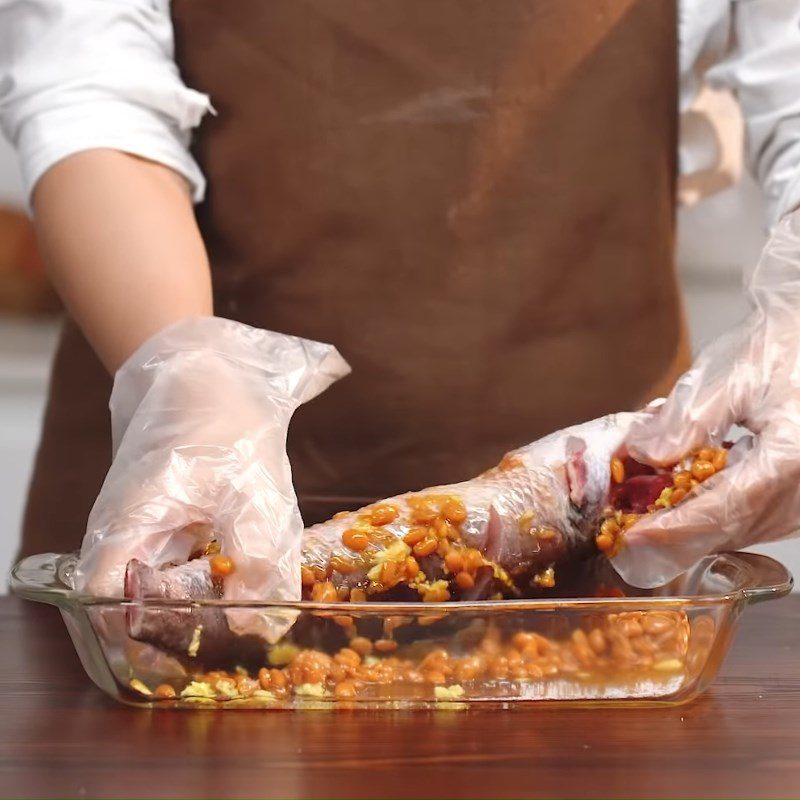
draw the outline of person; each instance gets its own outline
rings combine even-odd
[[[734,90],[745,115],[748,163],[764,190],[771,225],[800,205],[800,8],[795,0],[604,0],[601,4],[574,0],[379,0],[247,0],[221,5],[213,0],[0,0],[0,113],[4,132],[17,148],[43,255],[70,314],[58,351],[24,527],[22,553],[76,548],[111,457],[106,405],[115,372],[114,446],[128,442],[131,454],[96,500],[103,525],[126,535],[147,528],[151,545],[161,531],[221,518],[221,482],[237,489],[226,493],[224,525],[260,524],[270,512],[262,497],[288,497],[278,435],[265,450],[245,447],[261,418],[253,382],[282,369],[254,362],[290,340],[262,329],[335,344],[354,372],[297,413],[288,443],[294,486],[306,524],[406,489],[468,478],[523,442],[581,420],[643,404],[668,391],[690,362],[672,254],[679,115],[695,97],[701,64],[708,82]],[[717,403],[705,402],[694,371],[694,390],[652,417],[662,440],[688,446],[681,427],[697,438],[741,417],[758,418],[774,367],[735,358],[716,364]],[[778,493],[744,492],[750,531],[777,498],[790,511],[788,484]],[[797,403],[797,380],[787,378],[771,413]],[[730,380],[743,387],[736,417],[721,410]],[[781,439],[799,440],[794,416],[786,413]],[[704,505],[708,528],[724,521],[713,503]],[[179,409],[163,427],[147,416],[165,409]],[[153,412],[146,397],[157,384],[162,405]],[[647,431],[637,431],[632,442],[653,450]],[[790,446],[787,462],[796,476],[800,453]],[[709,53],[723,40],[722,55],[709,67]],[[347,371],[339,362],[322,384]]]

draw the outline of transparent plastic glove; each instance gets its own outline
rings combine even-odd
[[[680,379],[666,402],[651,415],[640,417],[632,427],[626,443],[635,457],[657,465],[673,462],[705,443],[720,444],[735,423],[747,428],[755,436],[742,438],[731,452],[727,468],[703,484],[695,494],[674,509],[644,517],[626,532],[625,545],[613,563],[626,582],[649,588],[666,583],[706,554],[792,536],[800,530],[800,281],[800,217],[796,213],[782,221],[766,245],[748,290],[755,310],[741,327],[722,337],[701,354],[692,368]]]
[[[235,572],[224,580],[224,597],[234,600],[263,599],[296,600],[301,592],[299,567],[302,527],[285,446],[290,417],[299,404],[311,399],[350,370],[333,346],[257,329],[228,320],[208,317],[185,320],[166,329],[144,344],[116,374],[111,400],[114,460],[90,516],[75,577],[76,588],[99,596],[119,596],[123,593],[126,565],[134,558],[154,567],[187,559],[192,551],[206,544],[212,531],[221,539],[222,551],[234,561]]]

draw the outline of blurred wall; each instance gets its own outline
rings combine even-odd
[[[36,446],[46,390],[48,371],[54,345],[57,327],[54,321],[36,323],[23,318],[0,315],[0,592],[5,591],[5,580],[17,547],[24,499]],[[16,160],[10,146],[0,137],[0,205],[23,206],[23,200]]]

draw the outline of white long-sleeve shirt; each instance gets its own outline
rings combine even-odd
[[[91,148],[114,148],[160,162],[185,175],[198,202],[206,190],[203,175],[188,151],[191,133],[211,107],[209,96],[185,87],[175,66],[169,0],[0,0],[0,127],[18,151],[25,190],[29,196],[39,178],[56,162],[74,153]],[[739,100],[745,122],[747,163],[764,190],[770,224],[800,204],[800,0],[681,0],[679,17],[681,109],[686,111],[695,97],[700,77],[715,87],[731,89]],[[691,154],[693,142],[681,142],[682,155]]]

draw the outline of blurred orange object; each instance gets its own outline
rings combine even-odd
[[[59,301],[47,278],[43,263],[37,248],[32,223],[22,211],[8,207],[0,207],[0,311],[32,315],[52,313],[60,309]]]

